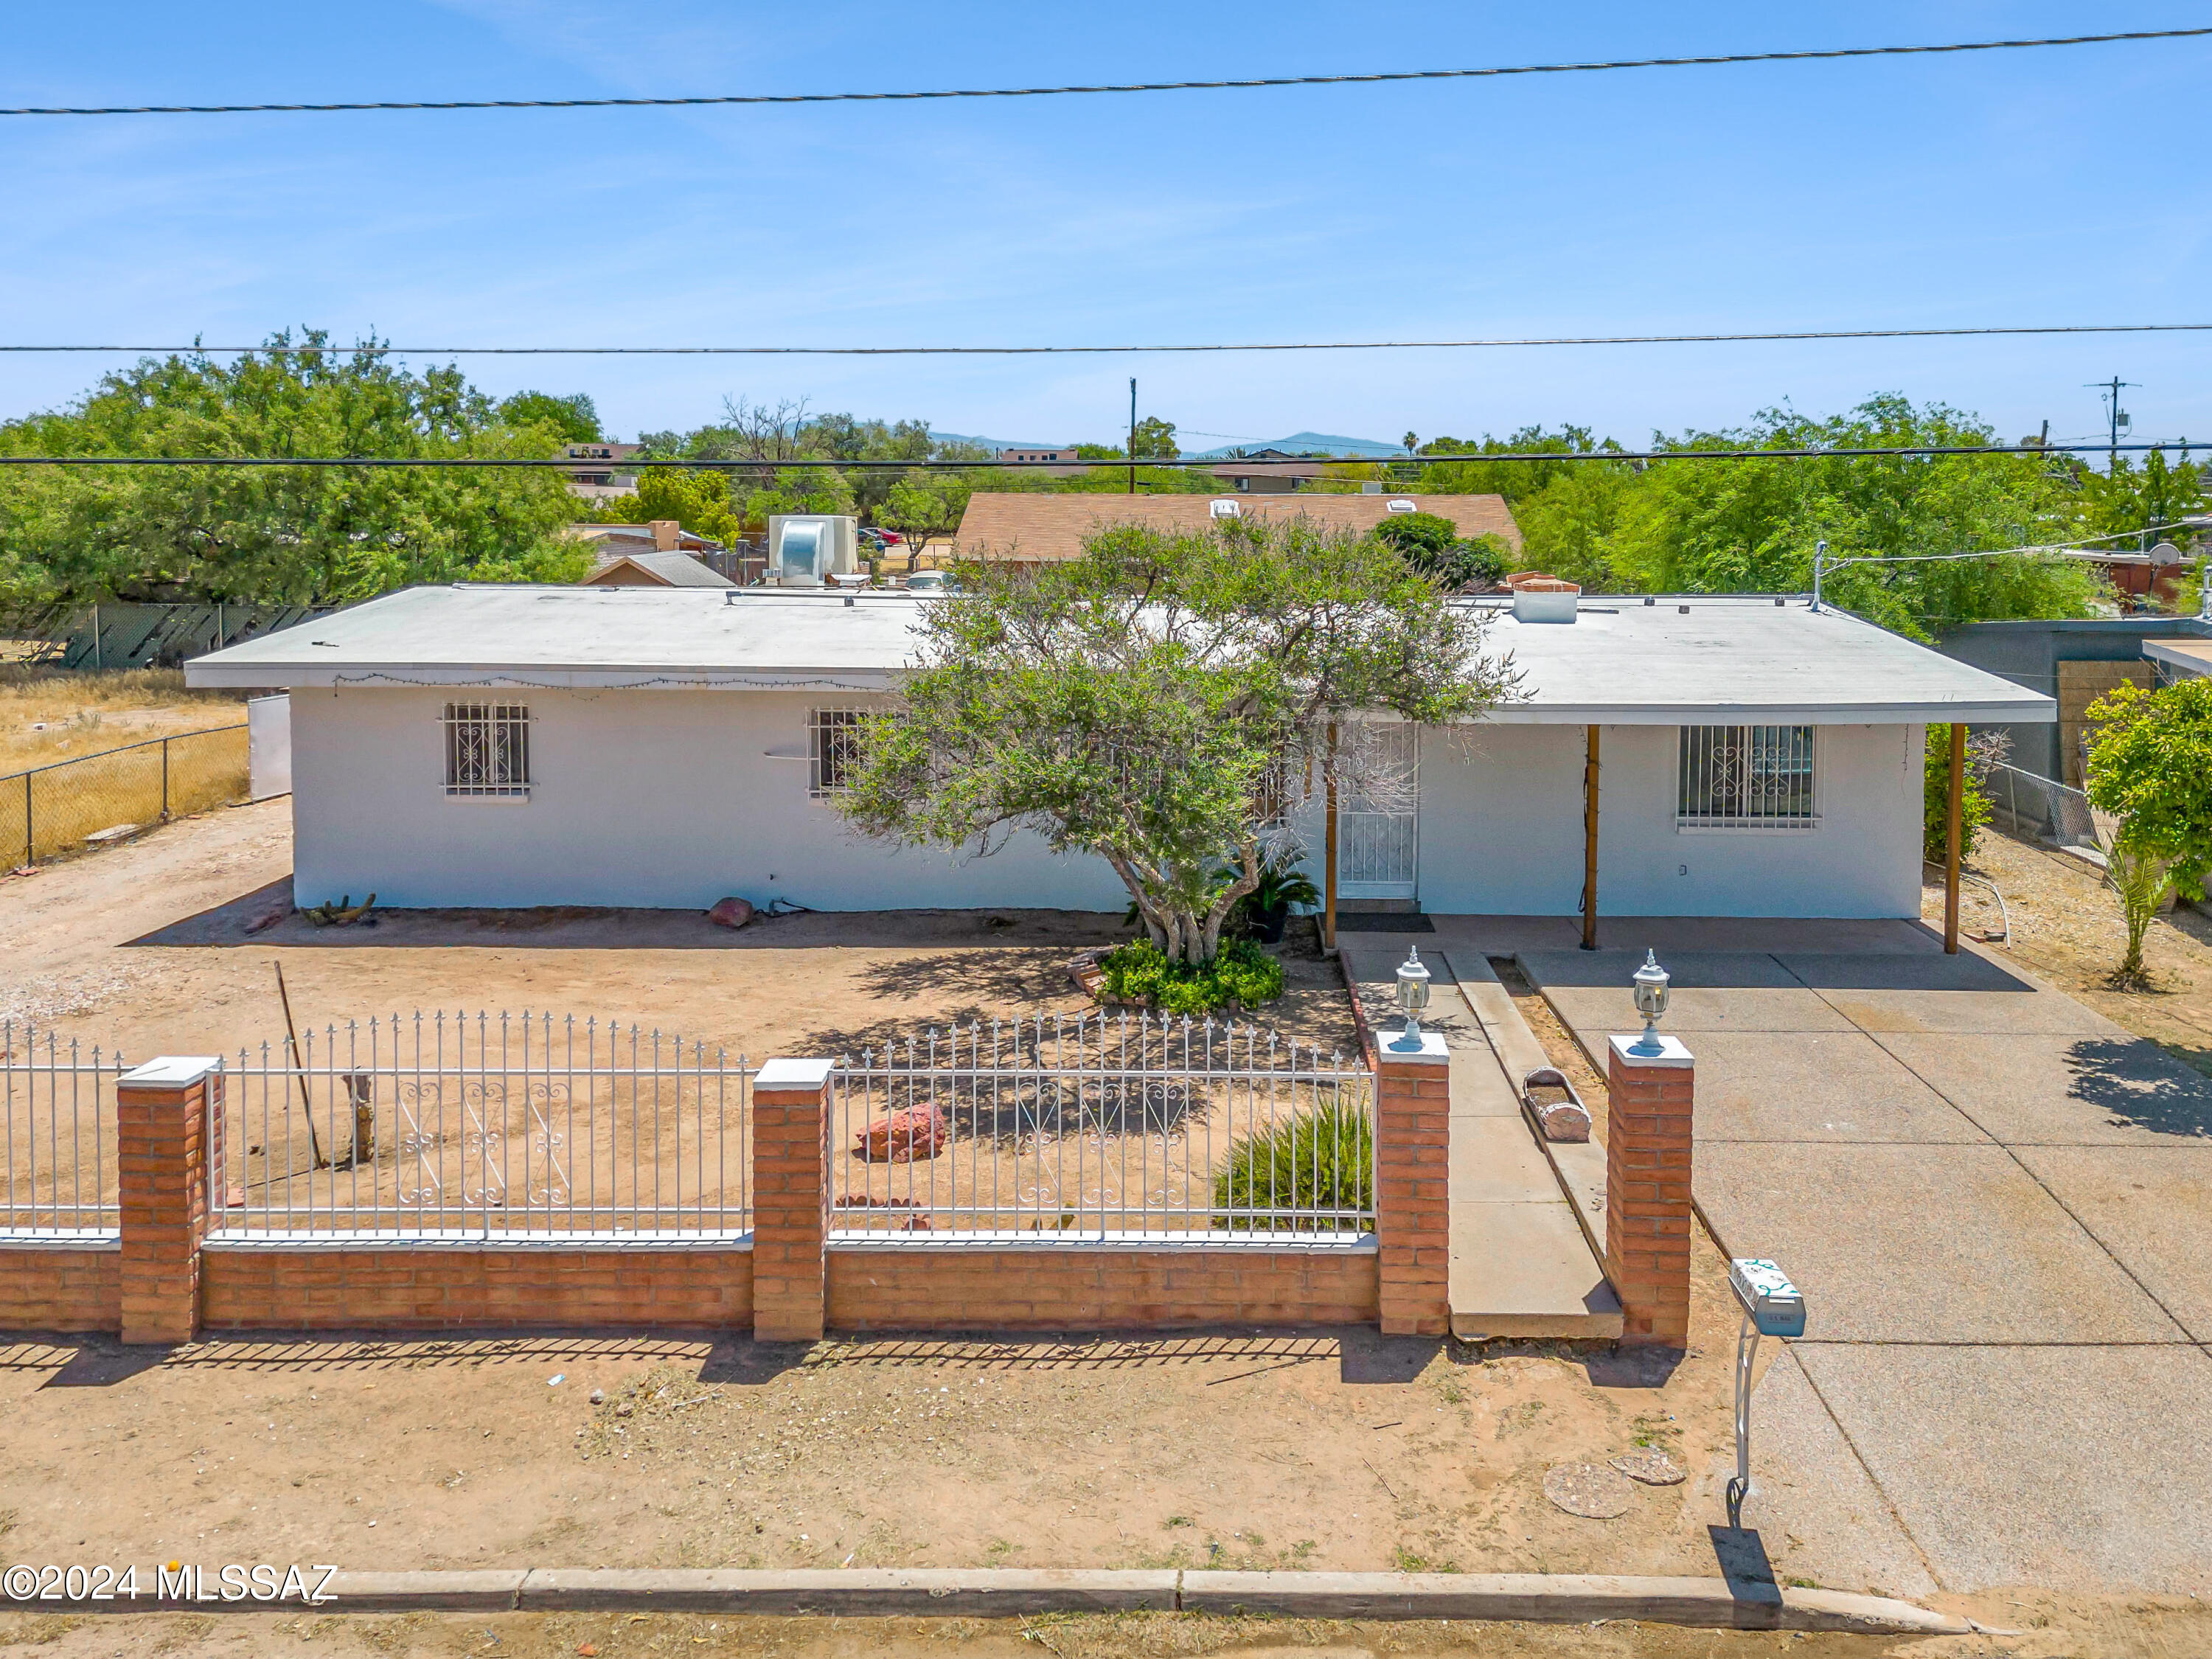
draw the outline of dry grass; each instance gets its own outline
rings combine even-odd
[[[246,733],[220,730],[243,724],[243,699],[236,693],[187,690],[178,670],[138,670],[84,673],[0,667],[0,859],[10,863],[42,861],[80,848],[88,836],[120,824],[148,824],[177,817],[245,798],[248,781]],[[18,775],[76,759],[84,763],[34,773],[27,785]],[[161,746],[129,747],[161,738],[176,738],[165,756]]]
[[[188,690],[179,670],[139,670],[78,672],[0,665],[0,776],[163,735],[230,725],[244,719],[243,695],[236,692]]]

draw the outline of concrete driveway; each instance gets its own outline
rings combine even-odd
[[[2212,1082],[1990,953],[1946,957],[1929,931],[1911,923],[1611,923],[1608,939],[1637,947],[1583,953],[1557,923],[1439,922],[1439,931],[1516,958],[1588,1051],[1601,1055],[1608,1032],[1637,1029],[1626,984],[1647,944],[1656,947],[1677,988],[1666,1027],[1691,1047],[1698,1063],[1696,1197],[1726,1251],[1777,1258],[1807,1291],[1809,1328],[1760,1383],[1753,1436],[1766,1488],[1746,1510],[1747,1522],[1791,1533],[1844,1583],[1869,1577],[1905,1590],[2028,1583],[2075,1589],[2212,1590]]]

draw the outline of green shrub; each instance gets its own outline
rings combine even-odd
[[[1170,960],[1158,947],[1147,940],[1121,946],[1101,958],[1102,991],[1108,1000],[1143,1005],[1174,1015],[1200,1015],[1235,1006],[1249,1011],[1280,998],[1285,984],[1281,963],[1247,940],[1226,941],[1213,961],[1200,967]]]
[[[1339,1101],[1298,1112],[1266,1130],[1237,1139],[1227,1166],[1213,1177],[1214,1227],[1280,1226],[1281,1221],[1252,1218],[1250,1211],[1366,1211],[1371,1208],[1373,1192],[1372,1121],[1357,1104]],[[1317,1216],[1291,1223],[1299,1230],[1337,1231],[1352,1224],[1341,1219]]]
[[[1930,724],[1927,728],[1925,760],[1923,858],[1940,866],[1945,863],[1948,856],[1948,817],[1950,726],[1943,724]],[[1988,758],[1976,750],[1975,740],[1970,736],[1961,793],[1961,861],[1972,854],[1978,830],[1989,822],[1992,811],[1984,787],[1988,775]]]

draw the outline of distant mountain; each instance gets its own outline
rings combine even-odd
[[[1256,441],[1193,453],[1193,459],[1215,459],[1230,458],[1237,449],[1249,454],[1264,449],[1277,449],[1296,456],[1316,453],[1345,459],[1382,459],[1401,458],[1407,453],[1402,445],[1340,435],[1303,431],[1290,436],[1265,441]]]
[[[975,445],[991,450],[1046,448],[1062,447],[1066,440],[1041,441],[1016,441],[939,431],[933,428],[929,435],[936,442]]]

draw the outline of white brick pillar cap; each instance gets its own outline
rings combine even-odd
[[[1669,1035],[1659,1035],[1656,1040],[1659,1053],[1639,1052],[1640,1048],[1648,1048],[1649,1041],[1642,1036],[1613,1034],[1608,1038],[1612,1058],[1626,1066],[1659,1068],[1691,1068],[1693,1065],[1693,1055],[1680,1040]]]

